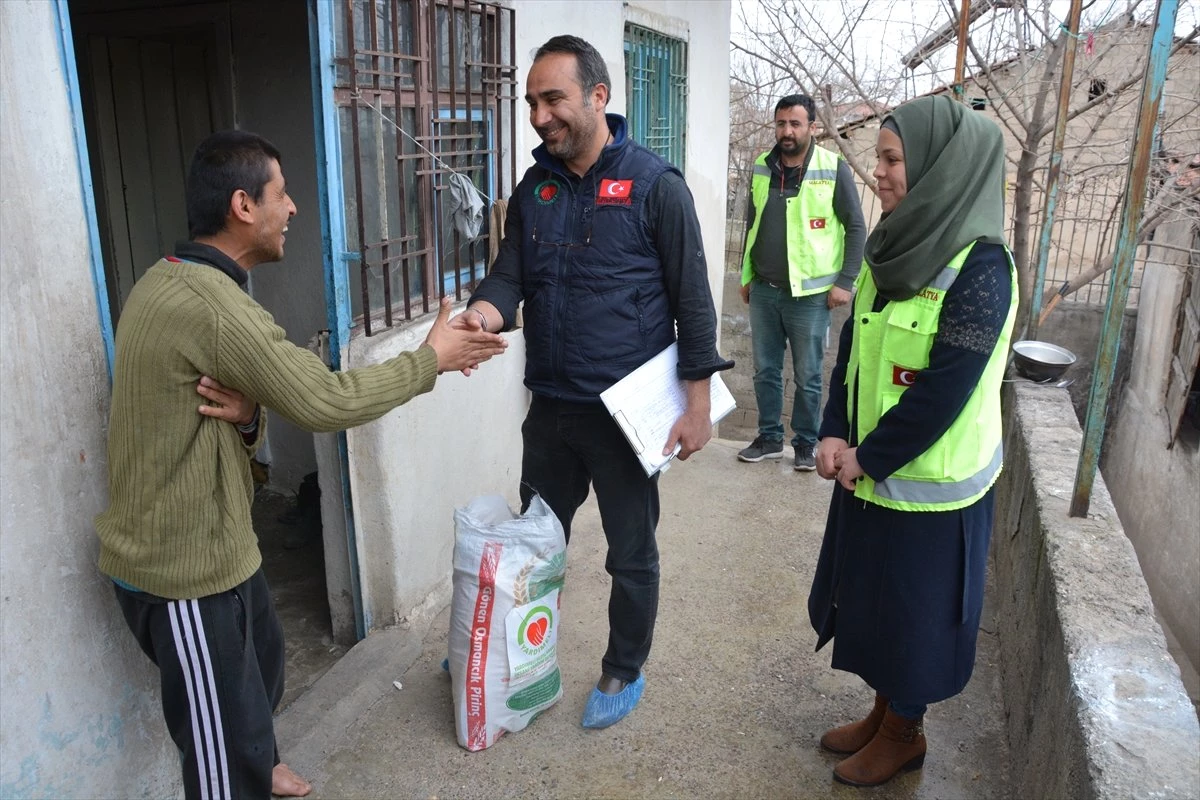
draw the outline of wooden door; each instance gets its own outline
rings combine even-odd
[[[233,117],[228,40],[219,22],[176,9],[153,16],[140,11],[85,15],[76,26],[82,92],[111,311],[115,321],[136,280],[162,256],[171,252],[176,242],[188,238],[184,190],[187,168],[196,145],[212,131],[232,127]]]

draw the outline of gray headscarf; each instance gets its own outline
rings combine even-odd
[[[922,290],[963,247],[976,240],[1003,244],[1004,182],[1005,171],[1003,138],[999,127],[982,115],[944,95],[922,97],[897,107],[884,121],[884,126],[896,130],[903,144],[907,187],[906,196],[879,223],[866,240],[865,259],[880,294],[889,300],[907,300]]]

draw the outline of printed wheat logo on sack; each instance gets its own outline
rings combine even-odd
[[[537,600],[556,589],[561,589],[564,580],[566,553],[561,551],[551,556],[548,549],[542,549],[526,562],[517,575],[513,587],[513,600],[518,605],[524,605]]]

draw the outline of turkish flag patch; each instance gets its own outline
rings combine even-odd
[[[893,384],[899,386],[912,386],[919,374],[919,371],[905,368],[898,365],[893,365]]]
[[[608,204],[631,205],[632,201],[631,195],[633,186],[633,180],[602,179],[596,198],[597,204]]]
[[[810,229],[818,230],[819,229],[824,229],[826,226],[826,218],[813,218],[809,220]]]

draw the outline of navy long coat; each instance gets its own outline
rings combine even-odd
[[[833,639],[832,667],[857,674],[876,690],[901,705],[936,703],[961,691],[972,675],[994,509],[994,488],[967,509],[921,512],[894,510],[859,500],[837,484],[832,497],[824,538],[808,601],[810,622],[818,635],[817,650]],[[1003,246],[980,243],[974,247],[945,298],[928,366],[917,383],[906,389],[907,405],[893,407],[871,434],[873,441],[869,457],[860,449],[858,459],[870,475],[872,468],[891,463],[885,474],[925,451],[952,423],[975,388],[1005,323],[1011,299],[1010,263]],[[847,400],[846,372],[855,321],[852,314],[842,332],[820,436],[845,438],[852,447],[858,444]]]
[[[818,635],[817,650],[833,638],[832,667],[855,673],[879,693],[901,704],[914,705],[933,703],[955,695],[964,688],[973,673],[994,504],[994,489],[966,509],[937,512],[903,512],[860,501],[839,485],[834,489],[824,538],[808,602],[810,620]]]

